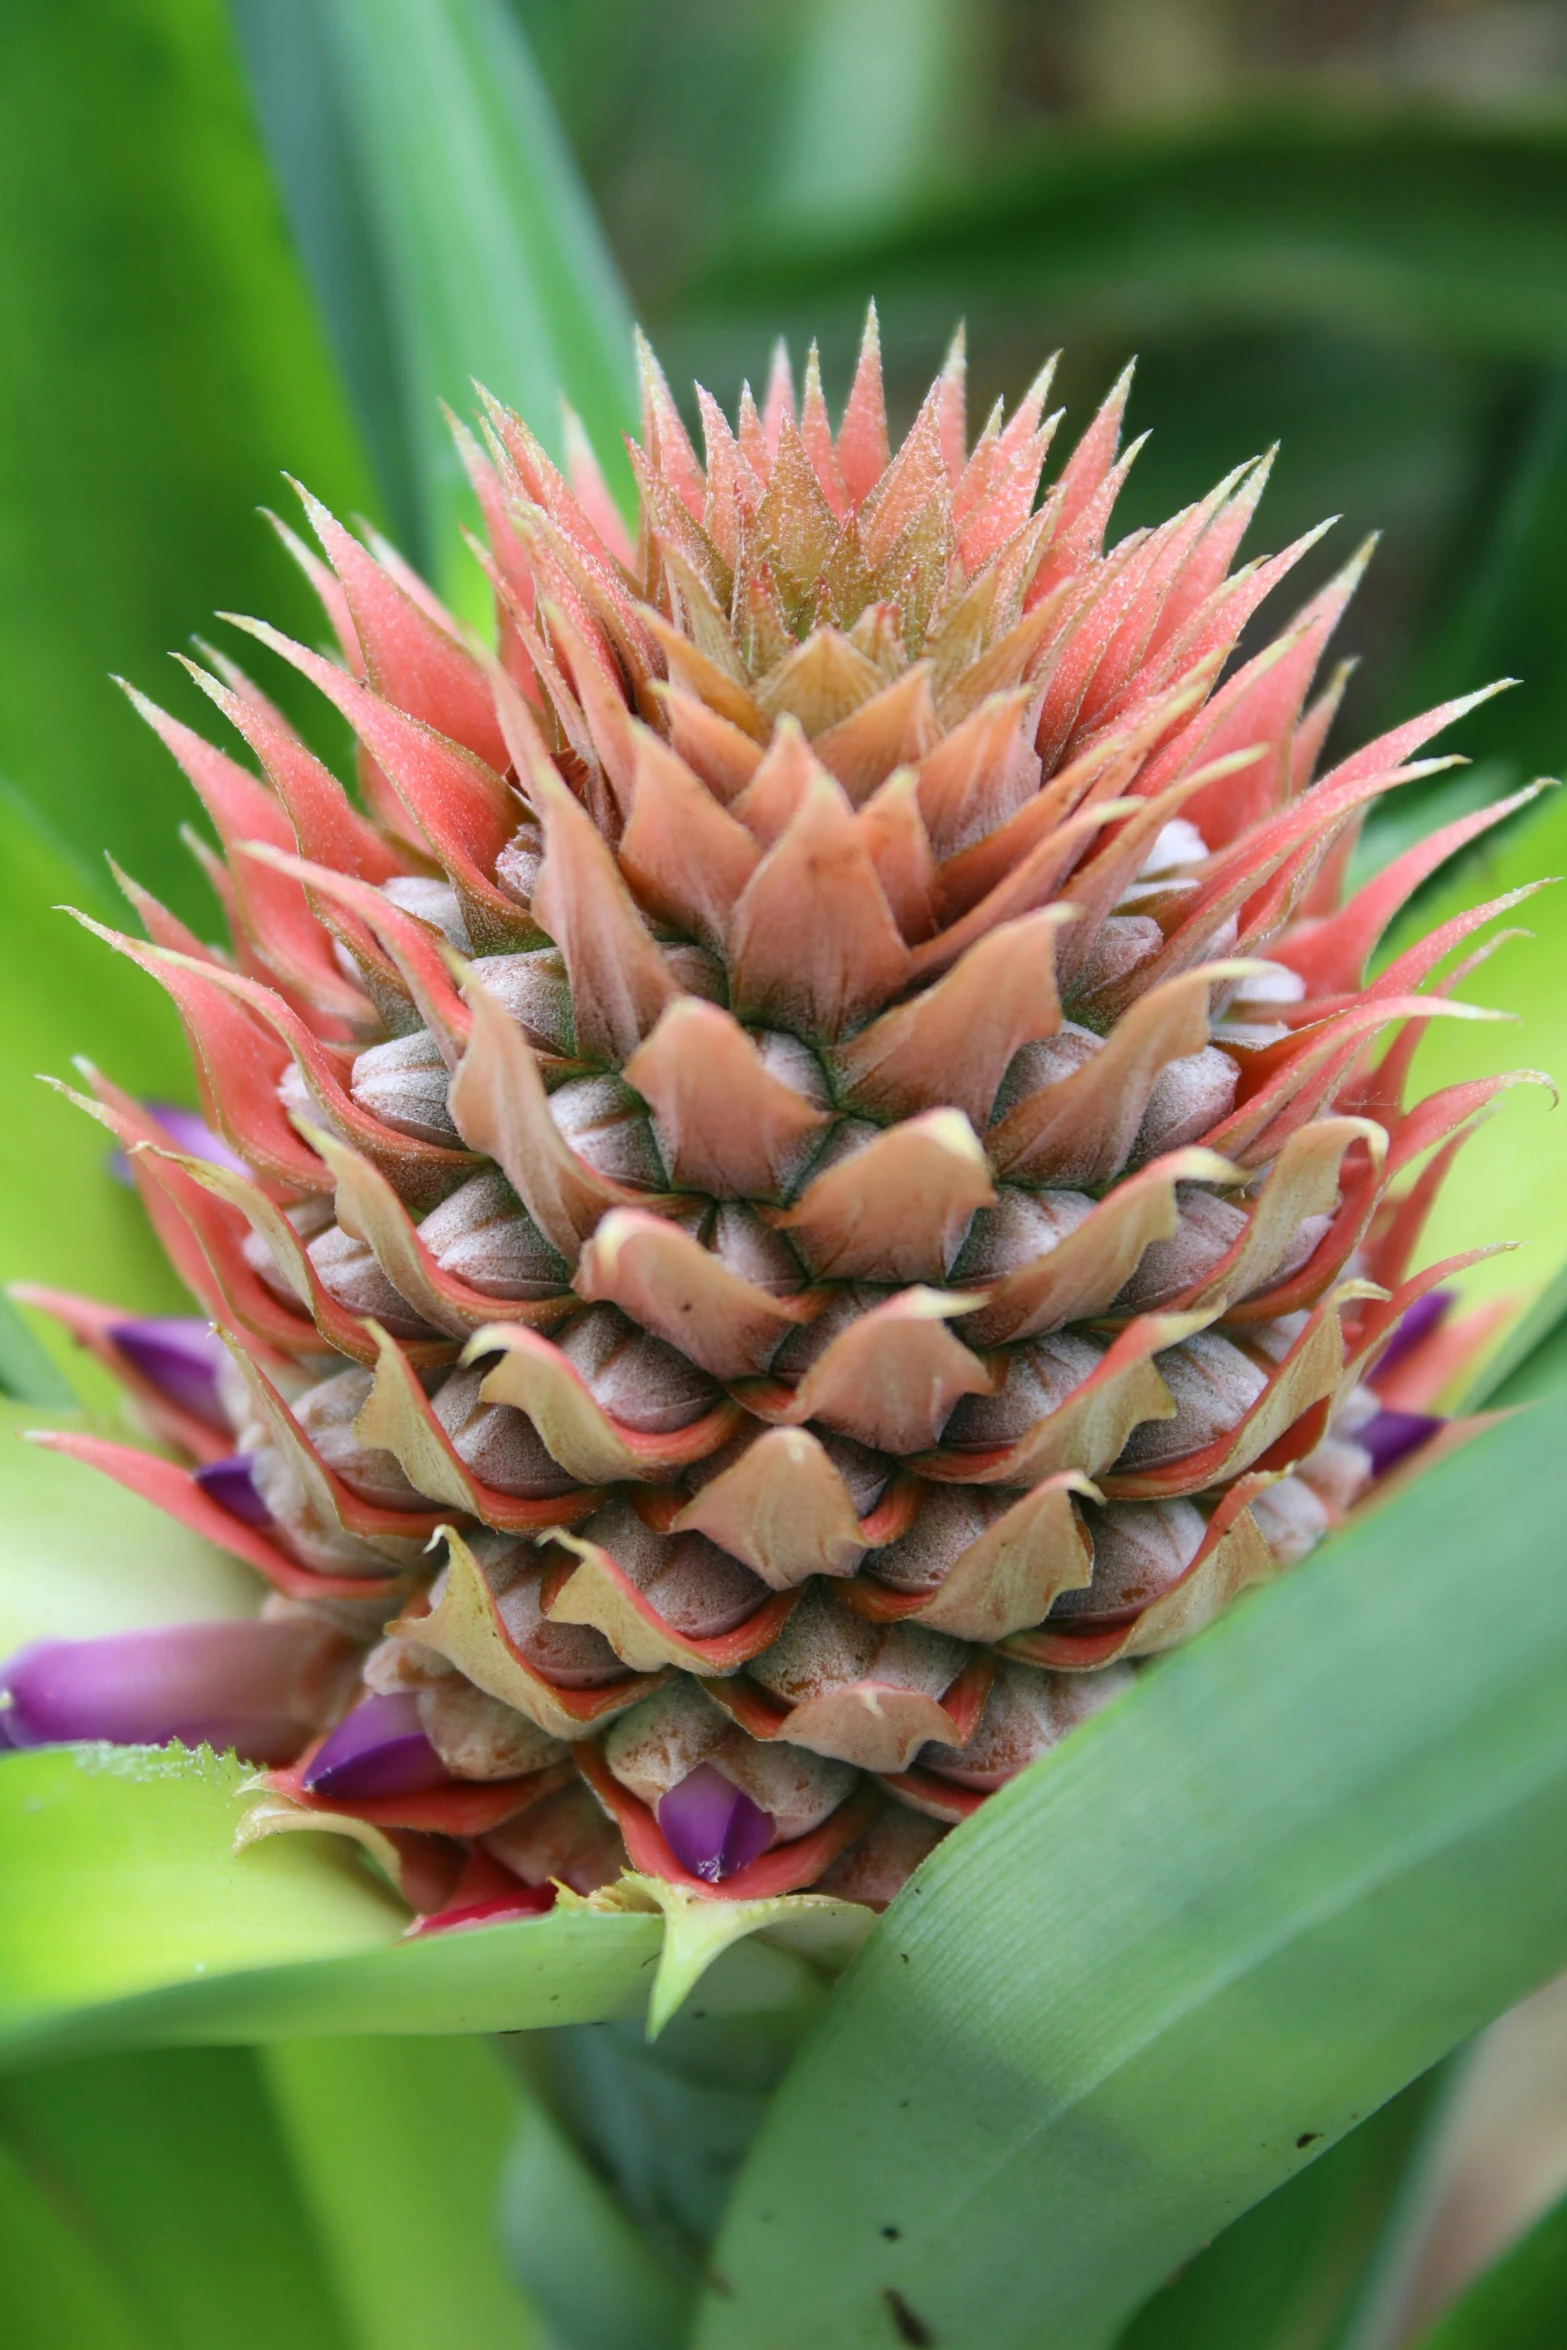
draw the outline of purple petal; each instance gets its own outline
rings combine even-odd
[[[1440,1416],[1387,1409],[1382,1409],[1354,1430],[1354,1440],[1371,1456],[1373,1477],[1381,1477],[1430,1440],[1447,1422]]]
[[[297,1755],[311,1724],[301,1700],[324,1644],[318,1626],[241,1619],[145,1629],[84,1641],[44,1640],[14,1653],[0,1668],[0,1687],[11,1699],[3,1718],[9,1743],[21,1748],[84,1739],[120,1744],[205,1743],[255,1762],[280,1762]]]
[[[141,1104],[180,1151],[240,1174],[250,1174],[250,1169],[205,1122],[198,1113],[179,1105],[151,1101]],[[134,1179],[125,1151],[117,1150],[110,1154],[108,1164],[111,1175],[120,1182],[132,1186]]]
[[[772,1844],[775,1820],[712,1765],[702,1764],[661,1798],[656,1807],[656,1820],[678,1862],[692,1874],[715,1884],[757,1858]]]
[[[255,1484],[252,1469],[253,1456],[240,1452],[199,1466],[194,1472],[194,1481],[212,1499],[236,1518],[255,1528],[265,1529],[274,1522]]]
[[[226,1348],[206,1321],[190,1317],[164,1317],[128,1320],[108,1326],[107,1337],[139,1373],[174,1405],[218,1429],[228,1426],[219,1398],[218,1376],[226,1357]]]
[[[1437,1288],[1425,1293],[1406,1310],[1395,1327],[1393,1335],[1379,1359],[1374,1377],[1409,1354],[1442,1323],[1457,1300],[1457,1291]]]
[[[334,1800],[358,1800],[411,1794],[449,1784],[451,1777],[420,1724],[416,1694],[371,1695],[360,1703],[331,1734],[314,1757],[302,1782],[308,1791]]]

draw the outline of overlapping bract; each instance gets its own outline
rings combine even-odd
[[[144,703],[215,823],[233,955],[211,951],[133,887],[150,943],[111,938],[174,996],[224,1155],[194,1155],[96,1073],[91,1107],[121,1142],[176,1266],[232,1349],[222,1427],[171,1418],[98,1309],[54,1301],[196,1463],[246,1456],[250,1521],[169,1460],[71,1440],[270,1577],[270,1615],[323,1614],[362,1662],[423,1782],[352,1799],[312,1785],[311,1752],[274,1778],[252,1830],[333,1824],[364,1840],[422,1910],[472,1912],[559,1880],[587,1892],[630,1864],[729,1897],[818,1887],[881,1904],[938,1836],[1163,1650],[1310,1548],[1371,1476],[1378,1354],[1445,1269],[1409,1275],[1423,1212],[1493,1080],[1402,1106],[1409,1055],[1427,1017],[1459,1010],[1432,978],[1490,907],[1364,975],[1380,933],[1418,882],[1501,809],[1446,828],[1340,903],[1359,819],[1468,703],[1449,704],[1316,774],[1342,680],[1312,685],[1362,564],[1357,556],[1259,654],[1233,661],[1245,625],[1310,542],[1232,572],[1268,464],[1242,466],[1198,506],[1104,548],[1119,485],[1123,378],[1041,500],[1048,373],[968,449],[960,348],[891,454],[873,319],[836,436],[812,358],[798,405],[784,364],[734,426],[702,392],[703,462],[646,351],[637,540],[585,457],[568,486],[520,419],[487,400],[481,444],[458,432],[487,524],[499,653],[476,649],[391,551],[305,501],[325,562],[284,533],[323,595],[336,658],[241,623],[319,685],[355,733],[360,808],[241,671],[194,674],[255,754],[260,776]],[[1422,1413],[1455,1359],[1431,1307],[1404,1340],[1392,1404]]]

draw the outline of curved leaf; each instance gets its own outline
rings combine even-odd
[[[24,1429],[82,1425],[80,1414],[47,1413],[30,1404],[0,1403],[0,1657],[34,1638],[81,1638],[155,1624],[254,1614],[262,1591],[257,1577],[165,1515],[79,1462],[21,1441]]]
[[[1461,1409],[1504,1408],[1535,1401],[1567,1382],[1567,1269],[1565,1265],[1537,1294],[1487,1359],[1463,1396]]]
[[[612,1913],[624,1910],[661,1913],[664,1924],[663,1942],[648,2005],[647,2038],[656,2039],[726,1952],[753,1936],[763,1937],[770,1945],[793,1951],[829,1976],[840,1973],[873,1925],[874,1913],[859,1904],[813,1894],[713,1901],[674,1884],[629,1871],[588,1899],[587,1907]],[[563,1895],[566,1908],[577,1907],[579,1896]]]
[[[1377,2243],[1425,2124],[1441,2074],[1440,2067],[1383,2107],[1226,2230],[1150,2300],[1120,2339],[1117,2350],[1327,2350],[1341,2350],[1341,2321]]]
[[[644,2014],[664,1931],[657,1915],[561,1907],[545,1916],[403,1941],[406,1912],[334,1838],[294,1835],[269,1839],[235,1857],[231,1841],[249,1796],[245,1766],[212,1753],[86,1746],[0,1756],[0,2056],[94,2047],[267,2040],[340,2033],[469,2034]],[[752,1939],[726,1955],[705,1986],[709,2012],[788,2006],[811,1971],[789,1954]]]
[[[1475,1267],[1462,1282],[1466,1297],[1540,1296],[1567,1259],[1567,1226],[1561,1210],[1567,1191],[1567,1114],[1552,1109],[1548,1091],[1520,1085],[1502,1098],[1493,1115],[1460,1153],[1421,1238],[1423,1262],[1495,1241],[1518,1240],[1523,1248]],[[1463,980],[1458,991],[1464,1000],[1514,1014],[1517,1022],[1492,1027],[1482,1043],[1475,1023],[1462,1043],[1440,1032],[1462,1024],[1432,1020],[1416,1056],[1410,1085],[1411,1099],[1442,1086],[1522,1064],[1539,1070],[1567,1092],[1567,901],[1558,887],[1521,913],[1526,929]],[[1567,874],[1567,795],[1549,793],[1536,816],[1471,854],[1451,878],[1421,899],[1418,918],[1421,931],[1528,882]]]
[[[1492,1385],[1487,1382],[1480,1400],[1492,1408],[1510,1407],[1536,1401],[1567,1384],[1567,1296],[1553,1284],[1539,1302],[1543,1335]]]
[[[1567,1956],[1567,1880],[1541,1861],[1567,1833],[1567,1577],[1567,1401],[1554,1399],[1477,1439],[1172,1659],[1007,1790],[929,1859],[855,1961],[764,2125],[714,2257],[729,2293],[710,2293],[698,2334],[703,2350],[740,2350],[765,2318],[774,2350],[920,2339],[993,2350],[1035,2342],[1048,2317],[1051,2350],[1098,2350],[1163,2274]]]

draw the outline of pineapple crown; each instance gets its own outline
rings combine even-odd
[[[108,1361],[186,1465],[90,1437],[57,1438],[255,1565],[274,1590],[253,1645],[191,1641],[114,1718],[165,1735],[222,1716],[274,1776],[251,1833],[307,1823],[355,1834],[436,1918],[601,1893],[623,1866],[729,1898],[815,1887],[880,1907],[932,1843],[1161,1651],[1307,1551],[1372,1479],[1440,1427],[1429,1406],[1456,1358],[1445,1266],[1408,1272],[1435,1186],[1500,1078],[1403,1105],[1422,1023],[1461,1010],[1432,975],[1506,901],[1458,917],[1366,979],[1381,934],[1420,881],[1518,799],[1450,824],[1344,896],[1365,810],[1436,764],[1416,755],[1481,696],[1444,704],[1317,773],[1346,672],[1312,685],[1366,559],[1363,549],[1257,654],[1237,660],[1242,631],[1319,534],[1232,572],[1271,462],[1248,462],[1163,526],[1104,541],[1135,447],[1118,455],[1128,370],[1041,499],[1050,369],[968,448],[961,336],[896,455],[889,448],[874,310],[836,436],[812,351],[798,403],[785,356],[734,425],[700,389],[704,464],[645,343],[634,541],[575,422],[565,476],[499,401],[456,434],[485,519],[497,645],[474,644],[391,548],[302,496],[323,556],[278,530],[322,596],[336,657],[237,621],[322,690],[355,733],[359,805],[252,681],[220,654],[187,668],[255,754],[259,775],[133,694],[196,787],[223,847],[203,855],[230,921],[232,951],[210,949],[129,880],[148,939],[101,933],[169,990],[192,1041],[207,1127],[191,1135],[92,1072],[90,1108],[117,1137],[174,1265],[213,1324],[139,1326],[87,1301],[33,1293]],[[32,1669],[12,1679],[12,1735],[87,1721]]]

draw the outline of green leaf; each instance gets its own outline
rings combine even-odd
[[[0,1864],[8,1894],[0,1925],[0,2029],[17,2047],[240,2038],[251,2008],[278,1999],[273,1983],[323,1972],[335,1981],[395,1941],[401,1922],[396,1903],[342,1852],[301,1838],[279,1839],[235,1860],[229,1852],[248,1773],[234,1759],[162,1749],[42,1748],[0,1759]],[[94,2030],[94,2010],[128,1999],[137,2003],[122,2030]],[[224,2032],[222,2018],[241,2018],[240,2029]]]
[[[123,704],[107,673],[129,673],[198,722],[203,701],[164,658],[218,608],[262,608],[298,635],[319,633],[319,609],[252,511],[275,500],[284,464],[344,511],[366,500],[370,489],[249,120],[221,0],[73,0],[71,7],[19,6],[0,11],[0,419],[0,767],[96,869],[103,847],[194,920],[212,925],[212,901],[175,834],[195,805],[173,762]]]
[[[1565,2198],[1541,2218],[1516,2245],[1495,2262],[1421,2338],[1417,2350],[1549,2350],[1567,2338],[1567,2202]]]
[[[874,1914],[859,1904],[813,1894],[715,1902],[660,1879],[628,1871],[597,1897],[597,1905],[659,1911],[666,1927],[648,2011],[648,2039],[657,2039],[717,1961],[732,1947],[754,1935],[795,1953],[831,1976],[840,1973],[869,1930]]]
[[[670,2350],[687,2339],[689,2315],[729,2196],[775,2091],[829,1990],[824,1980],[805,1976],[787,2005],[741,2014],[715,2012],[712,1984],[655,2039],[628,2021],[538,2034],[516,2045],[516,2056],[536,2094],[504,2181],[501,2221],[509,2259],[568,2350]]]
[[[495,2209],[502,2164],[519,2121],[519,2096],[494,2050],[477,2040],[401,2038],[288,2042],[259,2051],[255,2059],[317,2226],[338,2291],[367,2350],[421,2350],[449,2342],[470,2350],[526,2350],[538,2340],[537,2326],[501,2261]]]
[[[1554,1306],[1557,1310],[1548,1330],[1524,1356],[1493,1384],[1486,1382],[1477,1400],[1490,1408],[1504,1409],[1538,1400],[1567,1384],[1567,1301],[1555,1282],[1538,1301],[1542,1316]]]
[[[537,2329],[504,2269],[495,2224],[496,2185],[520,2109],[516,2089],[484,2042],[458,2039],[291,2043],[266,2049],[134,2051],[14,2070],[0,2078],[0,2246],[4,2246],[8,2350],[213,2350],[420,2350],[450,2340],[469,2350],[529,2350]]]
[[[78,1401],[72,1387],[15,1306],[6,1298],[0,1295],[0,1393],[44,1409],[71,1408]]]
[[[0,2083],[0,2149],[37,2206],[71,2239],[72,2266],[82,2265],[114,2307],[113,2321],[87,2329],[59,2320],[35,2338],[55,2350],[93,2350],[129,2337],[155,2350],[277,2350],[360,2350],[343,2319],[309,2202],[300,2189],[260,2063],[247,2050],[185,2050],[101,2056],[9,2075]],[[12,2295],[43,2284],[57,2290],[46,2242],[41,2274],[36,2246],[19,2244],[6,2264],[9,2343]]]
[[[1419,2080],[1223,2232],[1144,2307],[1120,2341],[1121,2350],[1328,2350],[1400,2188],[1412,2149],[1421,2138],[1440,2074]]]
[[[1505,1295],[1531,1300],[1546,1289],[1567,1258],[1562,1202],[1567,1181],[1567,1117],[1552,1110],[1550,1093],[1528,1086],[1512,1089],[1461,1153],[1445,1183],[1420,1243],[1424,1263],[1492,1242],[1521,1242],[1520,1252],[1493,1258],[1464,1277],[1465,1294],[1472,1299]],[[1538,1070],[1567,1091],[1567,929],[1560,889],[1551,889],[1506,917],[1502,927],[1523,926],[1528,935],[1511,939],[1459,985],[1462,999],[1516,1014],[1516,1024],[1430,1022],[1414,1062],[1408,1098],[1477,1076],[1522,1066]],[[1399,942],[1522,885],[1567,872],[1567,797],[1553,792],[1534,816],[1464,860],[1452,877],[1425,894]]]
[[[203,1752],[74,1746],[0,1757],[0,2054],[67,2053],[79,2048],[258,2041],[349,2033],[477,2033],[644,2014],[658,1956],[663,1922],[651,1914],[562,1907],[544,1917],[403,1941],[406,1912],[336,1836],[297,1833],[268,1839],[235,1856],[231,1842],[250,1797],[244,1765]],[[727,1955],[705,1983],[704,2006],[716,2013],[786,2007],[813,1970],[752,1938]]]
[[[119,2275],[83,2228],[68,2196],[61,2196],[53,2182],[37,2178],[0,2135],[0,2274],[5,2275],[8,2350],[106,2350],[159,2350],[152,2338],[142,2331],[127,2308]]]
[[[329,9],[318,0],[231,0],[229,9],[252,100],[293,237],[383,498],[390,528],[408,553],[423,549],[424,523],[417,459],[401,376],[386,256],[371,213],[347,115]]]
[[[1505,1408],[1537,1400],[1567,1381],[1567,1270],[1565,1266],[1540,1292],[1507,1333],[1502,1343],[1489,1355],[1463,1397],[1462,1409]]]
[[[1489,712],[1481,738],[1490,751],[1504,753],[1511,770],[1495,777],[1503,791],[1541,771],[1560,773],[1567,765],[1567,684],[1560,655],[1562,590],[1560,552],[1567,523],[1567,370],[1559,363],[1534,371],[1508,371],[1488,405],[1467,512],[1460,514],[1454,544],[1438,571],[1442,591],[1422,628],[1412,672],[1403,682],[1413,706],[1436,701],[1507,673],[1522,683]]]
[[[920,195],[935,175],[935,160],[949,167],[970,93],[971,19],[959,0],[817,0],[801,13],[779,157],[767,195],[768,210],[784,216],[798,233],[841,231],[844,223],[876,220]]]
[[[235,0],[257,101],[304,253],[393,506],[410,532],[409,551],[456,601],[484,610],[483,582],[459,546],[456,523],[472,513],[464,475],[437,402],[469,414],[474,377],[519,409],[555,456],[563,454],[561,393],[572,402],[623,488],[630,486],[618,436],[633,420],[630,319],[618,278],[517,21],[501,0],[328,0],[315,10],[260,0]]]
[[[37,1638],[101,1635],[155,1624],[250,1615],[256,1611],[260,1586],[253,1572],[81,1462],[21,1441],[28,1428],[83,1426],[82,1415],[43,1411],[31,1404],[0,1402],[0,1657]]]
[[[1567,1882],[1540,1862],[1567,1832],[1567,1582],[1558,1569],[1567,1526],[1567,1402],[1555,1399],[1488,1432],[1233,1613],[1005,1790],[931,1856],[854,1962],[765,2122],[713,2258],[729,2292],[710,2294],[697,2336],[704,2350],[740,2350],[765,2322],[770,2350],[823,2350],[925,2334],[948,2350],[1032,2344],[1048,2318],[1051,2350],[1100,2350],[1162,2276],[1567,1957]],[[1476,1604],[1477,1577],[1508,1594],[1505,1608]]]
[[[504,2174],[501,2233],[511,2264],[552,2324],[564,2350],[679,2350],[686,2340],[693,2295],[691,2280],[666,2263],[542,2101],[533,2101],[523,2117]]]

